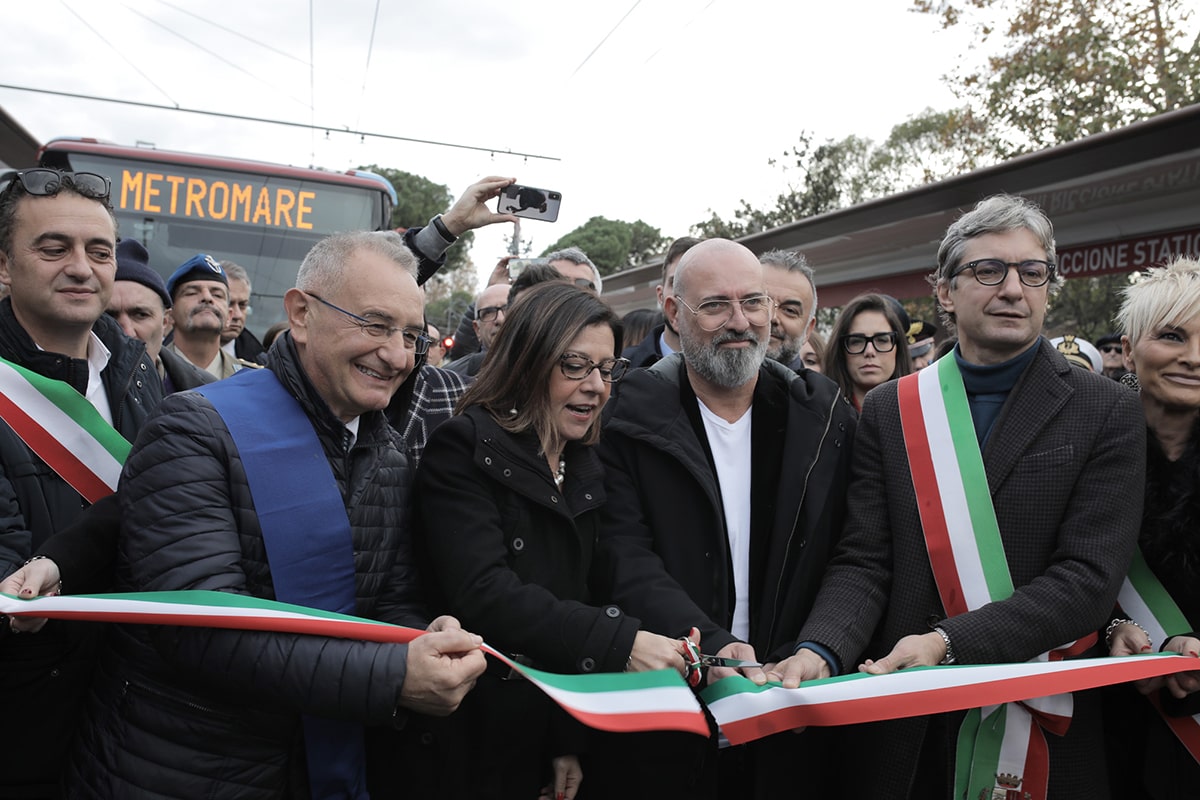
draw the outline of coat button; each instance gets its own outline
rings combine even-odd
[[[487,465],[491,465],[492,461],[491,457],[485,457],[483,462]]]
[[[145,363],[139,363],[139,367],[142,371],[146,371],[146,367]]]
[[[931,628],[939,624],[942,620],[940,616],[936,614],[930,614],[927,618],[927,625]]]
[[[523,551],[525,544],[523,538],[519,537],[515,537],[512,542],[512,549],[517,552]]]
[[[585,499],[589,501],[590,501],[594,498],[593,497],[590,493],[586,493],[585,495]]]
[[[432,744],[434,740],[433,734],[429,732],[423,732],[419,738],[421,744],[427,746]]]
[[[141,380],[137,380],[139,381],[136,381],[136,385],[139,389],[140,388],[144,385],[143,384]]]
[[[550,495],[550,500],[555,504],[559,503],[559,499],[557,495],[552,495],[551,497]]]
[[[605,612],[607,616],[614,619],[620,616],[621,612],[619,608],[615,606],[609,606],[605,608]]]
[[[581,660],[580,665],[581,671],[586,672],[591,672],[595,670],[595,662],[593,658],[589,657],[586,657]]]
[[[843,422],[839,424],[839,430],[844,431],[845,431],[845,423]]]
[[[55,678],[60,676],[60,670],[57,668],[55,668],[50,671],[50,676]]]
[[[511,477],[511,470],[506,468],[503,472],[504,477]]]

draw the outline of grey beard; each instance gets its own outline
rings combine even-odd
[[[766,343],[753,337],[747,338],[743,335],[730,333],[719,336],[710,342],[699,342],[681,331],[681,342],[686,363],[700,375],[713,384],[727,388],[736,388],[744,385],[755,377],[766,356]],[[733,341],[752,341],[752,347],[727,350],[718,349],[720,344]]]
[[[784,342],[775,353],[768,349],[766,356],[782,364],[790,366],[798,357],[800,351],[799,346],[794,346],[788,342]]]

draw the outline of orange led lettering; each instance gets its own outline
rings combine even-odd
[[[175,175],[166,175],[167,182],[171,184],[171,193],[169,209],[169,213],[173,215],[178,213],[178,204],[179,186],[187,180],[183,176]]]
[[[234,222],[238,219],[239,207],[242,209],[241,222],[249,222],[250,218],[250,210],[252,186],[248,184],[240,184],[234,183],[231,195],[229,219]]]
[[[228,185],[222,181],[212,182],[209,188],[209,199],[208,204],[209,214],[212,219],[224,220],[229,212],[229,200],[230,194]],[[218,193],[220,193],[221,201],[217,203]]]
[[[141,202],[143,186],[143,172],[137,172],[133,173],[124,169],[122,179],[121,208],[125,209],[130,208],[141,211]],[[131,205],[129,201],[129,195],[132,190],[133,194],[133,204]]]
[[[291,212],[296,203],[296,196],[294,191],[282,188],[276,189],[276,205],[274,219],[274,226],[281,227],[280,217],[283,217],[287,227],[293,227],[291,216]]]
[[[187,183],[185,211],[184,212],[185,216],[195,216],[200,218],[204,218],[202,203],[207,190],[206,184],[202,179],[194,178],[190,178]]]
[[[267,225],[271,225],[271,210],[270,193],[267,187],[264,186],[260,188],[252,223],[257,225],[260,221],[260,216],[263,224]]]
[[[311,230],[313,226],[311,222],[305,219],[305,216],[312,213],[312,207],[310,203],[305,202],[315,200],[315,192],[307,191],[301,191],[299,194],[299,202],[297,207],[296,222],[296,227],[300,229]]]
[[[145,212],[156,213],[161,213],[161,207],[154,201],[160,195],[160,190],[156,184],[160,183],[163,178],[163,174],[153,173],[147,173],[145,176],[145,187],[144,204],[142,208]]]

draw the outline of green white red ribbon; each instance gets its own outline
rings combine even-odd
[[[1191,632],[1193,627],[1155,575],[1138,549],[1135,553],[1128,575],[1124,581],[1118,597],[1118,604],[1127,616],[1137,621],[1149,634],[1152,644],[1160,646],[1171,636]],[[1200,764],[1200,715],[1181,717],[1170,716],[1163,713],[1156,695],[1147,696],[1159,712],[1164,721],[1196,761]]]
[[[131,446],[79,392],[65,382],[47,378],[4,359],[0,359],[0,415],[33,452],[89,502],[93,503],[116,490],[122,467]]]
[[[123,623],[189,626],[282,632],[389,643],[407,643],[425,632],[377,621],[230,593],[206,591],[171,592],[44,597],[25,601],[0,593],[0,613],[9,615]],[[579,721],[599,729],[622,732],[657,730],[681,730],[707,736],[710,729],[696,698],[677,671],[562,675],[540,671],[517,663],[485,643],[481,649],[523,675]]]
[[[912,668],[884,675],[852,674],[809,682],[792,690],[775,683],[760,687],[740,676],[729,677],[705,689],[701,695],[722,731],[732,744],[741,744],[798,727],[854,724],[963,710],[983,706],[999,705],[1141,679],[1196,670],[1200,663],[1194,658],[1172,654],[1151,654],[1132,656],[1012,664],[964,665]]]
[[[898,380],[898,405],[917,504],[932,569],[945,611],[951,618],[1010,597],[1014,591],[982,457],[963,383],[954,354],[949,354],[926,369]],[[1069,727],[1074,699],[1067,693],[1038,697],[1019,706],[1003,708],[983,703],[969,713],[959,733],[955,796],[975,795],[977,787],[1002,788],[1009,776],[1023,785],[1024,792],[1037,800],[1044,800],[1048,781],[1048,751],[1042,728],[1061,735]],[[1081,653],[1096,641],[1094,634],[1035,657],[1034,661],[1047,661]]]

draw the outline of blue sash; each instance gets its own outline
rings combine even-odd
[[[355,613],[355,569],[352,536],[346,510],[326,456],[307,415],[270,369],[240,371],[227,379],[196,389],[212,403],[226,424],[242,462],[262,532],[276,597],[280,601],[328,611]],[[365,748],[362,724],[307,716],[303,718],[310,789],[314,798],[366,798]]]

